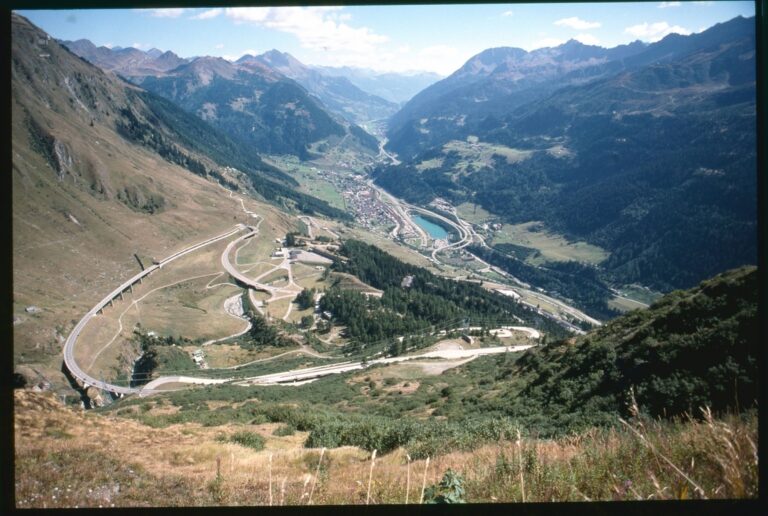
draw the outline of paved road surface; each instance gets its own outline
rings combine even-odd
[[[93,378],[80,368],[75,359],[74,348],[78,337],[85,326],[98,312],[119,295],[141,279],[165,265],[188,253],[215,242],[229,237],[242,230],[243,226],[238,224],[233,230],[188,247],[173,254],[158,263],[149,267],[127,280],[97,303],[76,325],[65,342],[63,350],[65,364],[71,375],[88,386],[94,386],[100,389],[119,394],[130,394],[138,392],[137,388],[117,386]]]
[[[354,370],[363,369],[368,367],[361,362],[344,362],[340,363],[264,375],[233,382],[237,385],[265,385],[306,380],[334,374],[338,374]],[[473,358],[478,356],[511,352],[518,352],[526,350],[535,346],[535,344],[528,345],[506,346],[461,350],[439,350],[427,352],[417,355],[376,359],[368,361],[367,365],[397,363],[412,360],[430,358],[457,359]]]

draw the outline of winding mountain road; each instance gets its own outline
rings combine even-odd
[[[99,301],[75,326],[66,339],[63,349],[64,362],[66,367],[72,376],[83,383],[86,388],[90,386],[118,394],[133,394],[139,392],[139,388],[126,387],[114,385],[94,378],[81,369],[74,357],[74,349],[78,338],[83,329],[97,313],[134,284],[158,269],[191,252],[236,234],[245,228],[241,224],[237,224],[233,230],[185,248],[154,264],[127,280]]]

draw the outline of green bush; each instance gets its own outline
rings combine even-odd
[[[273,436],[289,436],[294,435],[296,430],[293,426],[289,425],[282,425],[273,431]]]
[[[246,431],[240,431],[234,434],[233,434],[226,439],[229,441],[258,451],[264,449],[265,442],[264,438],[260,435],[254,432]]]
[[[443,504],[466,503],[464,499],[465,493],[463,476],[449,469],[448,469],[439,484],[428,487],[424,493],[424,503],[429,504]]]

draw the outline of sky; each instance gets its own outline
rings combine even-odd
[[[558,45],[572,39],[609,48],[637,40],[655,42],[672,32],[686,35],[698,32],[740,15],[747,17],[755,14],[754,2],[710,1],[669,2],[529,4],[479,4],[321,7],[268,7],[62,10],[23,10],[17,11],[57,39],[67,40],[88,39],[99,46],[170,50],[183,57],[210,55],[235,60],[245,54],[259,54],[274,48],[289,53],[306,64],[329,66],[354,66],[382,71],[430,71],[448,76],[474,55],[488,48],[506,46],[529,50]]]

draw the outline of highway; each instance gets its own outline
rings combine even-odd
[[[258,231],[257,228],[249,226],[250,232],[229,243],[221,256],[221,264],[228,274],[229,274],[241,284],[254,289],[264,291],[272,294],[275,288],[266,286],[257,282],[239,271],[237,269],[230,261],[229,256],[233,248],[241,242],[256,235]]]
[[[407,223],[414,224],[407,215],[407,211],[413,211],[433,217],[454,228],[460,236],[459,240],[442,247],[434,249],[431,254],[432,262],[439,263],[437,254],[450,249],[461,249],[469,245],[476,238],[482,246],[490,248],[485,242],[483,238],[476,234],[471,224],[463,220],[454,212],[455,221],[428,209],[413,205],[399,199],[386,192],[369,180],[369,185],[387,199],[391,204],[390,208],[407,217]],[[601,326],[602,322],[589,316],[581,311],[547,295],[537,292],[530,288],[525,288],[526,292],[536,298],[554,305],[563,312],[577,319],[588,322],[594,326]],[[503,276],[512,277],[509,273],[491,265],[473,254],[469,253],[477,260]],[[556,319],[578,334],[583,332],[555,314]]]
[[[215,379],[199,378],[183,376],[164,376],[151,381],[138,390],[141,398],[156,393],[164,391],[166,389],[159,389],[159,387],[165,384],[180,383],[187,384],[208,385],[225,383],[231,380],[229,379]],[[167,389],[170,390],[177,390],[175,389]]]
[[[478,356],[511,352],[520,352],[532,348],[535,344],[528,345],[504,346],[474,349],[454,349],[430,351],[417,355],[392,357],[369,360],[366,364],[362,362],[346,362],[269,374],[245,379],[232,383],[236,385],[268,385],[313,379],[334,374],[338,374],[354,370],[364,369],[369,366],[379,364],[389,364],[421,359],[437,358],[448,359],[457,359],[474,358]]]
[[[93,317],[109,303],[123,292],[146,276],[188,253],[210,244],[229,237],[241,231],[245,227],[239,224],[233,230],[188,247],[173,254],[156,264],[149,267],[127,280],[97,303],[75,326],[67,338],[63,348],[64,362],[67,368],[74,378],[81,381],[86,387],[91,386],[118,394],[130,394],[137,393],[141,389],[113,385],[93,378],[80,368],[75,359],[74,350],[77,340],[82,330]]]
[[[126,281],[106,296],[81,319],[70,334],[64,345],[64,361],[71,374],[86,385],[122,395],[139,393],[144,396],[161,391],[160,387],[167,384],[213,384],[231,382],[233,378],[216,379],[175,376],[157,378],[141,388],[117,386],[93,378],[79,367],[74,357],[74,347],[81,331],[90,320],[111,301],[144,277],[183,256],[210,244],[232,236],[247,229],[247,233],[230,242],[221,255],[221,266],[241,285],[267,292],[276,300],[286,296],[274,297],[284,289],[262,284],[257,281],[273,271],[268,271],[253,279],[240,272],[230,261],[231,252],[237,245],[258,233],[258,227],[237,224],[233,230],[185,248],[152,265]],[[536,345],[530,345],[459,350],[440,350],[414,355],[374,359],[365,364],[361,362],[345,362],[242,379],[235,381],[236,385],[265,385],[289,382],[298,382],[367,367],[373,364],[386,364],[426,358],[458,359],[473,358],[481,355],[508,352],[522,351]],[[433,252],[433,257],[439,251],[450,247],[459,248],[466,246],[472,241],[473,231],[464,224],[455,222],[443,216],[422,208],[405,204],[401,207],[396,199],[389,196],[403,216],[407,217],[406,210],[418,211],[434,217],[454,227],[460,235],[460,240]],[[516,330],[526,332],[530,338],[537,339],[541,336],[536,329],[522,327],[502,327],[499,331]],[[275,268],[286,268],[287,263],[282,263]],[[290,268],[288,264],[289,276],[291,281]],[[285,295],[295,295],[294,291]]]
[[[470,244],[473,238],[472,231],[464,226],[446,217],[426,209],[405,203],[405,205],[409,211],[415,211],[437,219],[454,228],[459,235],[459,240],[444,246],[434,249],[431,254],[433,260],[437,261],[436,254],[451,249],[460,249]]]
[[[472,349],[449,349],[429,351],[421,354],[375,359],[370,360],[366,363],[349,361],[326,365],[274,373],[235,380],[231,378],[213,379],[178,376],[161,377],[150,382],[140,392],[141,397],[161,392],[181,389],[180,388],[158,389],[165,384],[181,383],[198,384],[218,384],[230,382],[234,385],[242,386],[255,385],[271,385],[296,382],[300,382],[334,374],[339,374],[355,370],[362,370],[372,365],[383,364],[389,364],[422,359],[439,359],[458,360],[487,355],[511,352],[521,352],[536,346],[536,343],[526,345],[506,346]],[[524,331],[533,330],[529,328],[520,328]]]

